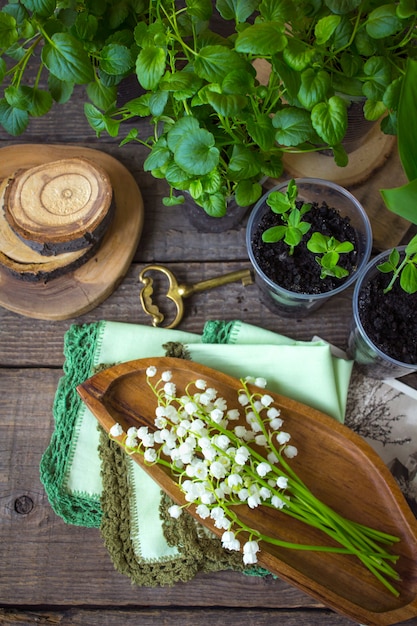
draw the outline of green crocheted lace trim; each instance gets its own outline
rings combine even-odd
[[[91,375],[95,349],[99,340],[102,322],[97,323],[71,326],[64,338],[64,353],[65,359],[63,367],[64,375],[59,381],[54,401],[53,410],[55,426],[49,445],[42,457],[40,465],[40,477],[53,510],[68,523],[90,527],[99,527],[101,519],[100,501],[96,501],[89,495],[69,493],[65,488],[66,476],[72,459],[71,454],[71,444],[75,422],[82,402],[75,390],[77,386]]]

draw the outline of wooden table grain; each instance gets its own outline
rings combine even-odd
[[[83,98],[81,92],[64,107],[56,107],[49,116],[32,121],[25,135],[14,140],[0,130],[0,147],[21,143],[63,143],[99,149],[120,160],[135,177],[144,198],[145,224],[133,261],[123,281],[110,297],[89,313],[62,321],[37,320],[22,316],[0,307],[0,624],[149,625],[159,624],[211,626],[241,624],[264,626],[348,626],[352,621],[338,614],[281,580],[255,578],[232,572],[198,575],[192,581],[166,588],[133,587],[129,579],[114,569],[98,530],[67,525],[51,509],[39,478],[39,462],[53,431],[52,405],[58,381],[62,375],[64,334],[72,323],[86,323],[103,319],[149,325],[150,319],[140,308],[138,274],[145,265],[154,262],[166,264],[182,282],[192,282],[249,266],[245,245],[245,222],[236,229],[218,234],[203,234],[190,227],[181,209],[162,207],[161,199],[166,191],[165,183],[142,171],[147,152],[137,144],[119,147],[117,139],[97,138],[82,115]],[[272,313],[260,302],[256,285],[245,287],[236,283],[190,297],[186,302],[185,314],[179,329],[201,333],[207,319],[240,319],[301,340],[310,340],[315,333],[345,349],[351,315],[351,290],[333,299],[306,319],[284,319]]]

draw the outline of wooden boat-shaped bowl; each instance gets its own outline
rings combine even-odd
[[[390,472],[380,458],[364,440],[346,427],[320,412],[296,401],[268,391],[281,410],[285,430],[289,432],[299,454],[291,462],[291,466],[319,499],[345,517],[399,537],[400,541],[391,550],[400,557],[394,567],[402,579],[393,583],[400,595],[396,597],[388,590],[354,557],[348,555],[287,549],[262,542],[257,563],[337,611],[363,624],[390,625],[417,616],[417,522]],[[117,421],[126,430],[131,426],[147,425],[153,431],[156,399],[146,380],[146,369],[151,365],[157,366],[158,374],[170,369],[180,395],[186,384],[197,378],[204,378],[227,402],[229,408],[236,407],[237,391],[242,386],[238,380],[194,362],[175,358],[161,357],[135,360],[111,367],[90,378],[77,388],[79,395],[107,432]],[[280,512],[262,506],[252,509],[243,504],[238,511],[239,517],[252,528],[285,540],[313,545],[328,545],[330,540],[323,533]],[[158,465],[146,466],[140,453],[132,456],[174,501],[182,505],[185,499],[169,469]],[[223,531],[215,528],[211,519],[202,520],[191,505],[188,510],[201,523],[220,537]]]

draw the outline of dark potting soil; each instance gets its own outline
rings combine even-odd
[[[339,214],[336,208],[330,207],[324,202],[321,206],[314,202],[310,211],[303,216],[303,221],[311,222],[311,228],[294,250],[293,255],[289,256],[289,246],[282,241],[274,243],[266,243],[262,241],[262,234],[266,229],[276,225],[282,224],[280,217],[271,210],[267,211],[260,221],[257,229],[252,238],[252,246],[254,257],[265,274],[276,284],[292,292],[312,294],[328,292],[342,285],[348,277],[341,279],[330,277],[320,278],[320,267],[315,259],[316,255],[308,250],[307,243],[313,233],[317,231],[327,236],[332,236],[340,242],[349,241],[353,244],[355,249],[348,253],[341,254],[338,264],[350,273],[356,269],[358,240],[356,231],[350,223],[350,219]],[[303,203],[297,202],[297,208],[301,207]]]
[[[359,316],[363,326],[368,336],[379,349],[392,358],[404,363],[417,364],[417,294],[408,294],[400,287],[399,280],[395,282],[392,290],[385,295],[383,291],[390,281],[390,275],[380,273],[376,276],[362,288],[358,302]]]

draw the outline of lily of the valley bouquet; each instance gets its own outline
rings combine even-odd
[[[196,379],[186,385],[184,395],[177,397],[177,389],[171,371],[164,371],[158,376],[154,365],[146,369],[147,383],[155,394],[156,402],[154,429],[130,427],[126,433],[118,423],[111,428],[110,437],[119,440],[128,454],[141,453],[146,464],[160,464],[169,469],[184,497],[185,504],[170,506],[170,515],[177,519],[184,509],[193,504],[201,520],[209,518],[222,533],[222,544],[225,549],[243,551],[243,564],[250,565],[257,563],[257,555],[263,542],[289,549],[330,552],[356,556],[394,595],[399,594],[389,580],[400,580],[393,564],[398,558],[387,550],[398,538],[346,519],[317,499],[291,467],[291,460],[298,452],[285,428],[284,418],[271,396],[265,391],[266,381],[261,378],[241,380],[241,388],[237,393],[235,406],[228,407],[226,401],[204,379]],[[240,514],[243,504],[250,508],[267,507],[276,511],[278,535],[280,515],[284,514],[319,529],[331,539],[328,545],[306,545],[283,540],[276,536],[268,536],[256,528],[249,527]],[[249,391],[249,383],[256,385],[257,391]]]

